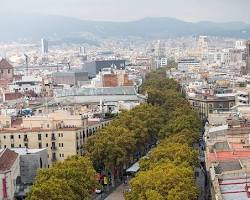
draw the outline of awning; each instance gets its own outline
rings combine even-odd
[[[126,170],[126,172],[130,172],[134,173],[138,172],[139,168],[140,170],[139,163],[140,162],[137,162],[135,163],[130,167]]]

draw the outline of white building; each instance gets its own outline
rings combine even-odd
[[[37,78],[30,76],[26,76],[28,77],[23,77],[21,81],[16,81],[9,85],[9,88],[10,92],[19,92],[23,93],[27,92],[32,91],[37,94],[40,94],[42,90],[43,85],[42,84],[42,80],[41,78]]]
[[[41,41],[41,46],[42,54],[47,54],[48,52],[48,41],[47,40],[42,38]]]
[[[237,40],[235,43],[235,49],[240,50],[244,50],[246,47],[246,41],[242,40]]]
[[[187,72],[198,71],[200,68],[200,62],[194,59],[184,59],[179,61],[178,62],[178,70],[182,72]]]

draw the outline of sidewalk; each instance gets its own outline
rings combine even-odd
[[[110,194],[107,198],[104,199],[107,200],[125,200],[124,196],[123,195],[124,190],[129,188],[127,187],[129,186],[122,184],[118,187],[117,187],[115,191]]]

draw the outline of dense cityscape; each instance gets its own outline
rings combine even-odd
[[[39,25],[38,31],[30,30],[22,31],[26,25],[20,26],[20,35],[12,29],[3,30],[0,34],[0,200],[168,200],[246,200],[250,198],[250,90],[250,18],[244,22],[220,22],[187,22],[170,18],[148,18],[138,21],[121,22],[89,21],[62,16],[38,16],[33,18]],[[5,19],[11,27],[19,17],[10,17]],[[228,2],[225,7],[234,5]],[[28,20],[34,20],[28,14]],[[245,0],[238,0],[250,5]],[[7,2],[3,7],[8,9]],[[199,20],[199,15],[194,18]]]

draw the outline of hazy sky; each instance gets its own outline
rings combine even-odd
[[[182,19],[189,21],[199,21],[203,20],[218,21],[242,21],[250,23],[250,0],[0,0],[0,13],[4,12],[21,13],[37,13],[70,16],[84,19],[101,20],[124,21],[139,19],[146,17],[172,17]]]

